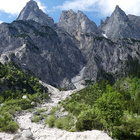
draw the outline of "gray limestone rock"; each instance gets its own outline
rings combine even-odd
[[[130,20],[132,18],[129,16],[127,16],[123,10],[121,10],[119,6],[116,6],[116,7],[110,18],[107,18],[104,23],[101,24],[98,29],[102,30],[103,33],[109,38],[115,40],[125,38],[129,38],[140,39],[140,31],[139,27],[140,27],[135,21],[135,23]]]
[[[12,138],[15,140],[19,140],[21,138],[21,134],[17,134]]]
[[[75,36],[79,34],[77,33],[84,33],[84,34],[86,33],[99,34],[99,32],[95,23],[89,19],[88,18],[82,11],[78,11],[76,14],[73,10],[68,10],[70,11],[62,11],[62,12],[58,25],[57,23],[58,27],[59,27],[63,29],[69,33]]]
[[[4,23],[0,25],[0,62],[4,63],[6,62],[13,61],[17,63],[23,70],[29,71],[31,72],[45,82],[46,82],[52,85],[56,85],[58,87],[68,88],[69,89],[74,87],[70,80],[73,77],[80,71],[85,64],[85,60],[82,54],[73,41],[66,35],[59,31],[59,33],[58,33],[48,26],[42,25],[36,22],[32,21],[27,21],[20,20],[16,21],[12,22],[14,23],[8,24]],[[63,79],[68,79],[66,80]]]
[[[37,4],[38,3],[33,0],[30,0],[23,9],[20,13],[17,19],[18,20],[32,20],[44,25],[46,25],[53,26],[54,24],[54,20],[46,14],[41,10],[39,8]]]
[[[22,135],[23,138],[25,139],[29,138],[27,139],[32,139],[33,137],[33,135],[30,129],[26,130],[23,130]]]

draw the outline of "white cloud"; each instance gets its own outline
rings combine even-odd
[[[29,0],[0,0],[0,10],[10,14],[15,15],[19,14],[20,12]],[[39,0],[34,0],[37,1],[38,4],[40,9],[42,9],[44,12],[46,8],[44,5],[43,6]]]
[[[0,21],[0,24],[4,22],[2,21]]]
[[[140,0],[74,0],[70,1],[72,0],[68,0],[63,3],[63,4],[56,7],[54,8],[58,9],[67,10],[71,9],[75,10],[90,11],[95,11],[99,13],[103,16],[107,16],[111,14],[115,8],[116,5],[119,5],[121,9],[125,11],[128,14],[140,15],[140,10],[139,8],[140,4]]]

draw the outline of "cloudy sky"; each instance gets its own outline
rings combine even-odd
[[[128,14],[132,14],[140,16],[140,7],[139,9],[140,4],[140,0],[34,0],[37,1],[40,8],[41,9],[52,17],[54,18],[55,22],[59,22],[58,21],[60,17],[62,9],[63,10],[67,10],[72,9],[76,12],[78,11],[76,10],[81,10],[92,20],[98,25],[99,25],[101,19],[103,19],[104,20],[106,16],[110,16],[113,11],[114,10],[116,5],[119,5],[121,9],[122,9]],[[0,0],[0,23],[3,22],[11,22],[16,19],[19,13],[29,0]]]

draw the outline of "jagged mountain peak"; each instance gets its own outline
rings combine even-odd
[[[115,8],[114,12],[112,13],[111,18],[113,18],[116,20],[117,19],[121,20],[119,19],[124,20],[128,20],[128,18],[124,11],[117,5]],[[114,18],[114,17],[115,17],[116,18]]]
[[[100,25],[99,27],[100,31],[101,29],[103,33],[104,34],[109,38],[115,40],[122,38],[130,38],[139,39],[140,33],[140,31],[138,25],[132,22],[122,9],[117,5],[111,16],[112,17],[106,18],[105,22]]]
[[[86,20],[90,20],[88,18],[82,11],[78,10],[77,14],[79,18]]]
[[[64,10],[64,12],[63,10],[58,24],[58,27],[62,28],[69,33],[75,35],[78,33],[89,33],[96,34],[96,33],[98,34],[99,33],[97,27],[97,25],[86,16],[82,11],[78,11],[77,13],[72,10],[67,10],[69,11]]]
[[[23,9],[20,13],[17,19],[18,20],[25,20],[23,21],[28,20],[32,20],[44,25],[46,25],[53,26],[54,24],[54,20],[46,14],[40,9],[39,8],[39,7],[36,1],[32,0],[30,0]]]
[[[36,1],[32,0],[30,0],[27,4],[27,6],[38,7],[38,5]]]
[[[120,5],[116,5],[115,10],[116,11],[121,12],[123,10],[118,6]]]

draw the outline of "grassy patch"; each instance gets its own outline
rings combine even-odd
[[[36,115],[35,114],[32,120],[32,122],[35,122],[36,123],[40,121],[40,117]]]

